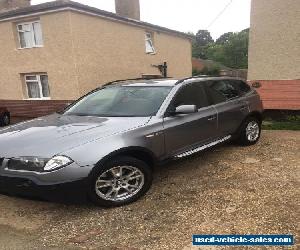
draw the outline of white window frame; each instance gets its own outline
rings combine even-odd
[[[156,54],[156,52],[153,39],[153,33],[151,32],[146,32],[145,35],[145,49],[147,54]],[[149,42],[152,49],[152,51],[148,51],[147,49],[147,45]]]
[[[27,100],[51,100],[51,97],[44,97],[43,95],[41,79],[41,76],[49,76],[46,74],[25,74],[24,76],[24,80],[26,87]],[[40,94],[41,97],[39,98],[31,98],[30,99],[29,94],[28,86],[27,83],[30,82],[38,83]],[[36,77],[37,80],[27,80],[26,77]],[[50,90],[49,81],[48,82],[49,93],[50,95]]]
[[[44,46],[43,36],[42,29],[41,32],[41,39],[42,43],[41,45],[37,45],[35,41],[35,34],[33,26],[34,23],[39,23],[41,27],[41,24],[40,20],[34,20],[36,21],[26,22],[18,23],[16,24],[18,36],[19,42],[19,49],[39,48],[40,48]],[[27,31],[31,33],[31,42],[32,46],[30,47],[22,47],[21,42],[20,33],[25,33],[23,30],[19,30],[19,25],[29,25],[30,27],[30,31]]]

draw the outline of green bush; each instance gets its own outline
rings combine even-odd
[[[202,72],[194,68],[192,70],[192,75],[195,76],[203,74],[202,73]]]
[[[300,115],[289,115],[288,117],[287,115],[287,120],[291,122],[300,122]]]

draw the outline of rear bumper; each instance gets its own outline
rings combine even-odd
[[[37,198],[50,201],[68,203],[81,203],[87,201],[87,178],[71,182],[55,184],[56,185],[39,185],[35,183],[35,182],[28,178],[10,177],[4,176],[0,176],[0,193],[5,194],[16,196],[26,197],[31,198]]]

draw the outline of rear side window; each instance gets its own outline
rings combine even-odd
[[[223,80],[219,80],[221,81],[210,81],[206,83],[206,87],[208,94],[210,97],[213,104],[221,103],[239,96],[239,92],[229,81]]]
[[[210,105],[203,83],[194,83],[184,86],[179,90],[172,103],[171,106],[173,109],[181,105],[196,105],[198,109],[209,106]]]
[[[246,83],[242,81],[238,80],[233,80],[229,82],[238,90],[238,91],[241,96],[246,94],[247,93],[251,91],[251,90],[250,86]]]

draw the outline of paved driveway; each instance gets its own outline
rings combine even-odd
[[[135,203],[125,207],[110,209],[103,209],[91,206],[85,206],[65,205],[4,196],[0,195],[0,249],[40,249],[44,246],[48,249],[141,249],[189,249],[192,233],[207,234],[274,234],[278,233],[299,235],[299,223],[300,173],[300,132],[276,131],[264,131],[262,138],[258,145],[250,147],[239,147],[231,145],[222,146],[183,161],[172,163],[157,170],[153,187],[146,197]]]

